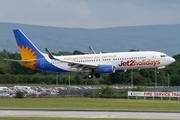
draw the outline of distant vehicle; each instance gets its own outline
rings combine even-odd
[[[6,91],[10,89],[7,87],[0,87],[0,91]]]
[[[67,87],[57,87],[56,89],[57,91],[62,90],[67,90]]]
[[[30,93],[25,95],[27,97],[36,97],[38,95],[35,93]]]
[[[104,74],[117,73],[124,72],[128,69],[139,69],[156,68],[161,69],[174,62],[175,62],[175,59],[162,52],[150,51],[127,52],[105,53],[101,54],[92,54],[78,55],[58,56],[54,56],[49,52],[47,48],[45,48],[47,54],[43,53],[40,51],[38,49],[25,35],[22,31],[18,29],[13,30],[16,40],[21,56],[22,60],[8,59],[4,59],[11,61],[20,62],[22,66],[28,67],[34,70],[36,69],[54,72],[89,72],[88,77],[89,78],[93,78],[94,74],[96,78],[100,78],[100,74]],[[110,46],[108,47],[112,47],[114,46]],[[92,52],[93,53],[93,50],[91,50]]]
[[[10,92],[8,87],[0,87],[0,97],[10,97],[10,93],[12,92]]]
[[[50,96],[50,93],[48,92],[42,92],[38,95],[41,96]]]
[[[57,94],[57,92],[53,91],[51,93],[50,91],[50,96],[56,96]]]
[[[10,97],[10,92],[6,90],[1,90],[0,93],[0,97]]]
[[[17,90],[21,90],[26,89],[27,90],[31,90],[31,88],[27,86],[15,86],[13,87]]]
[[[72,86],[68,89],[75,89],[73,90],[78,89],[83,89],[77,86]]]

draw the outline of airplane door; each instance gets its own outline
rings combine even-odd
[[[156,54],[152,54],[151,62],[152,61],[156,61]]]
[[[44,60],[41,60],[40,63],[40,67],[43,68],[44,68]]]

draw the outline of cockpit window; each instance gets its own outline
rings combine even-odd
[[[167,57],[167,55],[160,55],[160,57]]]

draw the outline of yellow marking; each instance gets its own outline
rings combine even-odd
[[[91,54],[93,54],[93,52],[94,51],[90,50]]]
[[[37,59],[35,58],[38,56],[33,56],[35,52],[31,52],[32,50],[32,48],[28,50],[28,46],[26,46],[26,49],[23,44],[21,49],[19,45],[18,48],[19,46],[19,50],[21,55],[22,60],[30,60],[33,62],[29,63],[20,62],[22,66],[28,67],[34,70],[36,67],[33,65],[37,63],[33,61]]]
[[[46,51],[48,55],[49,57],[50,55],[51,54],[47,51]]]
[[[6,113],[10,115],[14,115],[16,114],[10,113]]]

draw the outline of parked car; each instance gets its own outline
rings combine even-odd
[[[10,97],[10,92],[5,90],[4,91],[0,91],[0,97]]]
[[[50,96],[50,93],[48,92],[42,92],[38,95],[41,96]]]
[[[38,95],[35,93],[30,93],[25,95],[27,96],[25,97],[36,97]]]

